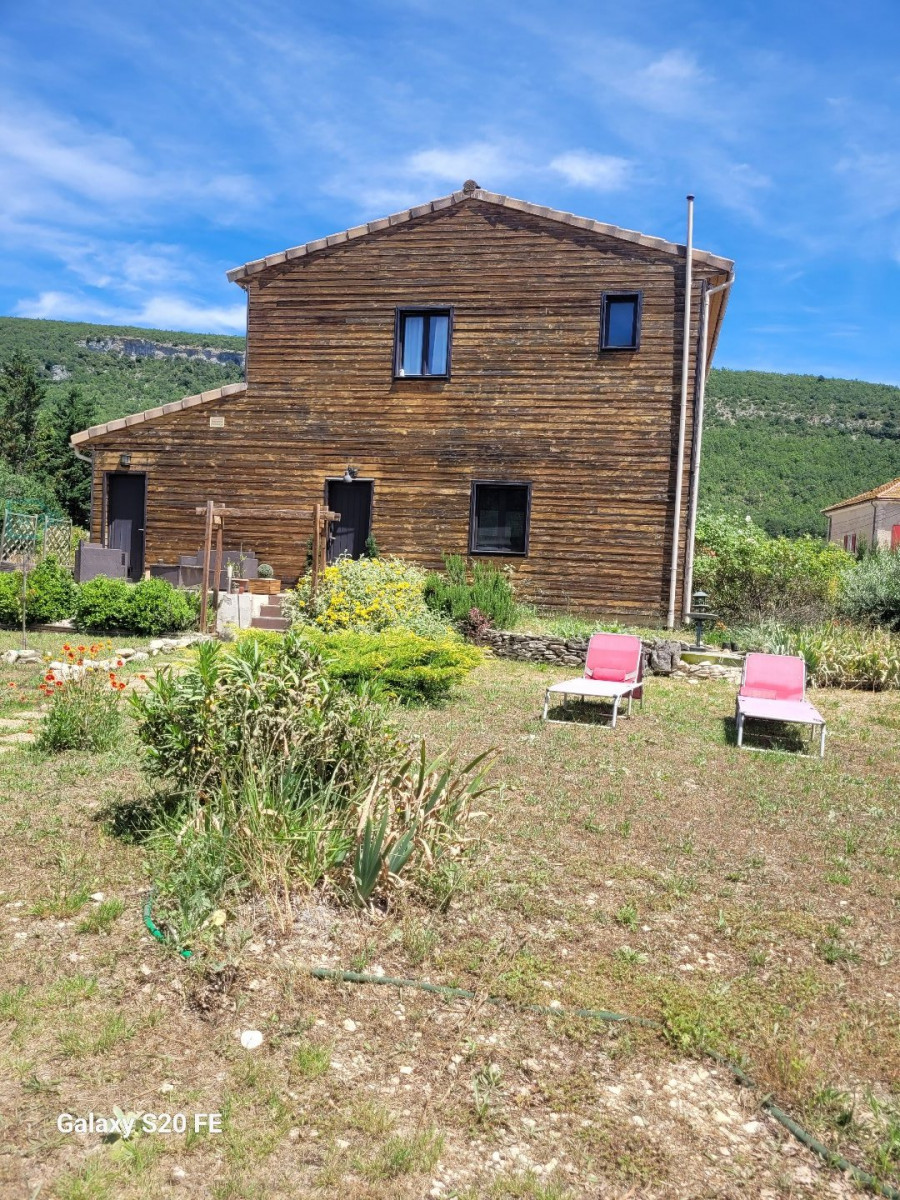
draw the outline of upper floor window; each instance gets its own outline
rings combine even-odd
[[[451,309],[399,309],[397,313],[395,345],[395,377],[448,377],[450,369],[450,347]]]
[[[470,553],[526,555],[528,551],[531,485],[527,483],[485,482],[473,482],[472,489],[470,527]]]
[[[638,349],[640,341],[640,331],[642,296],[641,292],[621,293],[606,292],[602,295],[600,349]]]

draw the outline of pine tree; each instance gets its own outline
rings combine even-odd
[[[75,525],[86,525],[89,519],[91,490],[91,466],[76,457],[70,442],[71,435],[90,426],[94,420],[94,403],[82,395],[78,388],[71,387],[55,401],[42,418],[36,455],[41,475],[53,489],[61,504]]]
[[[17,473],[28,473],[33,464],[39,412],[47,391],[31,361],[21,351],[14,351],[0,366],[0,456]]]

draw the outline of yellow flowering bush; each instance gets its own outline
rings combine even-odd
[[[425,572],[397,558],[362,558],[357,561],[345,556],[326,568],[321,577],[314,603],[310,608],[310,582],[308,574],[287,597],[285,605],[295,625],[312,626],[326,633],[343,632],[375,633],[390,629],[404,629],[429,637],[444,637],[449,631],[448,625],[427,607],[424,596]]]

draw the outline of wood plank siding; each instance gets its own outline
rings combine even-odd
[[[171,562],[200,546],[202,523],[193,510],[208,499],[236,505],[308,505],[324,500],[326,479],[342,476],[348,463],[373,484],[372,530],[382,551],[437,568],[443,553],[467,553],[472,480],[523,482],[532,484],[528,555],[497,560],[512,564],[521,595],[535,602],[642,618],[664,615],[668,596],[680,389],[684,257],[471,199],[441,211],[262,270],[249,277],[247,391],[97,436],[80,448],[94,450],[93,539],[103,539],[103,472],[119,470],[119,454],[131,454],[130,470],[147,472],[146,563]],[[453,308],[452,371],[449,379],[393,378],[395,310],[406,306]],[[274,520],[230,522],[225,541],[251,548],[285,580],[294,580],[303,567],[309,529]],[[643,292],[640,350],[599,351],[600,302],[603,291]],[[695,262],[691,394],[702,281],[722,283],[724,270]],[[693,421],[689,408],[685,459],[682,544],[687,508]],[[224,418],[223,428],[210,427],[212,416]]]

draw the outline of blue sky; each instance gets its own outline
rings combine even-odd
[[[682,241],[685,193],[697,195],[696,243],[736,260],[738,275],[716,365],[840,375],[900,384],[900,4],[895,0],[678,0],[616,1],[377,0],[307,3],[303,0],[129,0],[0,0],[0,284],[2,313],[218,332],[243,332],[243,296],[223,272],[245,261],[447,193],[470,177],[492,190]]]

